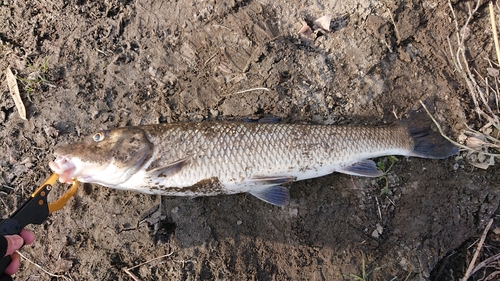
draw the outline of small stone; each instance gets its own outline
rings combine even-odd
[[[376,229],[372,232],[372,236],[375,238],[379,238],[379,237],[383,232],[383,227],[379,224],[377,222],[376,227]]]
[[[377,223],[376,228],[379,234],[382,234],[384,229],[383,228],[379,223],[378,225]]]

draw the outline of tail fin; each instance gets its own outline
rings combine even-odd
[[[402,125],[406,126],[408,134],[412,139],[414,144],[413,151],[413,156],[436,159],[444,159],[450,157],[458,152],[458,147],[447,140],[438,132],[432,131],[431,124],[429,117],[425,113],[415,112],[411,112],[409,118],[401,122]]]

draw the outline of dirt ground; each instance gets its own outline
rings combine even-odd
[[[480,121],[471,110],[466,86],[454,69],[449,55],[447,37],[454,43],[454,27],[447,1],[300,1],[236,0],[140,1],[118,0],[90,1],[30,1],[4,0],[0,5],[0,65],[1,73],[0,130],[0,213],[6,218],[51,174],[48,165],[54,149],[96,131],[120,126],[167,122],[241,119],[245,117],[278,116],[289,122],[370,125],[387,125],[425,99],[433,106],[436,118],[454,138],[464,129],[464,122],[477,127]],[[123,269],[139,265],[129,271],[141,280],[458,280],[464,274],[472,249],[467,248],[479,237],[490,218],[497,218],[492,229],[499,227],[499,166],[480,171],[459,158],[434,160],[400,157],[385,179],[369,179],[338,174],[292,184],[290,206],[281,209],[246,195],[193,198],[165,198],[83,184],[68,205],[40,226],[29,226],[38,235],[35,244],[23,248],[21,253],[51,273],[75,280],[133,280]],[[491,57],[493,43],[488,25],[487,4],[482,5],[472,23],[468,45],[471,64],[485,76],[485,57]],[[20,119],[6,84],[4,71],[9,65],[18,78],[29,120]],[[303,20],[312,28],[314,19],[331,14],[331,31],[317,31],[316,38],[298,35]],[[15,280],[64,280],[50,276],[31,263],[24,262]],[[452,3],[462,25],[467,15],[466,3]],[[487,251],[500,253],[500,243],[492,243]],[[390,193],[380,194],[386,183]],[[158,210],[153,216],[144,221],[145,215]],[[270,89],[242,91],[257,88]]]

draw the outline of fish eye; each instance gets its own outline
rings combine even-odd
[[[95,142],[99,142],[104,140],[105,136],[103,132],[99,132],[95,134],[94,134],[92,138]]]

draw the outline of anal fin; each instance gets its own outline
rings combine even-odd
[[[275,186],[265,187],[253,190],[249,192],[251,194],[261,200],[268,203],[281,207],[288,205],[289,201],[289,190],[282,186],[277,185]]]
[[[345,167],[339,170],[338,171],[338,172],[347,174],[351,175],[369,177],[379,177],[385,174],[380,170],[378,170],[376,165],[374,161],[370,160],[364,160],[359,162],[358,162],[350,166]]]

